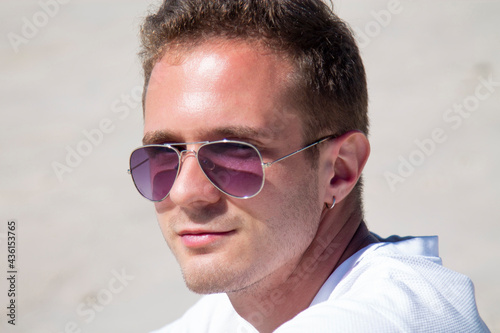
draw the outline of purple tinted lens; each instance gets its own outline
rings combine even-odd
[[[153,201],[159,201],[165,198],[169,193],[177,176],[179,163],[179,158],[177,152],[171,148],[163,146],[150,146],[139,148],[133,152],[130,159],[130,168],[132,177],[138,191],[146,198]]]
[[[253,146],[241,143],[221,142],[202,146],[198,152],[198,158],[201,168],[214,185],[224,192],[230,195],[241,198],[253,196],[259,192],[263,184],[263,173],[262,162],[259,153]]]

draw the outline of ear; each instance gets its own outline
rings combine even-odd
[[[330,167],[324,169],[324,176],[322,180],[325,185],[324,198],[324,202],[331,205],[334,196],[337,203],[343,200],[353,189],[361,175],[370,153],[370,146],[367,138],[361,131],[350,131],[335,139],[331,142],[327,149],[322,152],[321,157],[322,162]]]

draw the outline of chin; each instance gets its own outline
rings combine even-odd
[[[188,289],[195,293],[200,294],[204,294],[225,293],[231,291],[233,288],[231,281],[228,281],[227,277],[219,276],[203,276],[203,274],[198,274],[195,276],[191,273],[183,273],[184,280]]]
[[[239,269],[235,267],[237,265],[224,265],[205,262],[206,263],[190,263],[195,265],[181,267],[184,280],[188,288],[192,291],[198,294],[228,293],[242,290],[252,284],[252,282],[250,278],[251,274],[243,268]]]

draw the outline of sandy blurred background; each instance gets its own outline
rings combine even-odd
[[[141,141],[142,112],[139,103],[142,81],[138,59],[138,27],[147,10],[152,8],[150,0],[61,0],[21,1],[0,1],[0,100],[2,119],[0,123],[0,275],[0,331],[50,333],[75,332],[147,332],[179,317],[199,297],[186,291],[176,263],[163,241],[151,204],[139,196],[126,172],[129,154]],[[334,2],[338,14],[349,22],[358,35],[368,74],[370,94],[372,156],[365,171],[366,219],[371,229],[381,235],[439,235],[442,257],[446,266],[470,276],[475,283],[478,307],[483,318],[493,332],[500,332],[499,236],[500,140],[500,1],[458,0],[452,1],[338,0]],[[7,222],[13,218],[17,223],[17,315],[15,328],[6,323],[7,286]],[[417,142],[427,142],[427,150],[418,147]],[[429,141],[438,132],[433,148]],[[462,114],[455,112],[463,104]]]

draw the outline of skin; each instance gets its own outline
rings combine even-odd
[[[251,199],[236,199],[225,195],[214,187],[202,173],[192,152],[184,155],[180,173],[168,197],[154,206],[163,235],[178,261],[188,287],[198,293],[226,292],[236,311],[261,332],[271,332],[307,307],[335,267],[355,252],[373,241],[361,220],[360,212],[349,196],[360,175],[369,154],[369,145],[365,136],[356,131],[321,144],[317,168],[313,169],[306,153],[300,153],[267,168],[264,189]],[[212,41],[201,44],[178,57],[167,54],[155,65],[146,96],[144,143],[191,142],[228,138],[250,142],[259,148],[265,162],[272,161],[307,145],[302,138],[302,121],[286,97],[293,68],[287,60],[258,46],[239,41]],[[331,204],[335,195],[336,207],[329,211],[324,204]],[[196,150],[196,144],[186,148]]]

